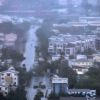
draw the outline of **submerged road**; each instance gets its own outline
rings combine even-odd
[[[25,63],[27,71],[30,71],[33,67],[35,56],[35,48],[37,44],[37,38],[35,32],[36,34],[36,30],[40,27],[36,26],[31,26],[30,30],[28,31],[27,38],[28,38],[25,49],[24,57],[26,58],[23,62],[24,65]]]

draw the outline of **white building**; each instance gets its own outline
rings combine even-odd
[[[95,49],[95,36],[93,35],[65,35],[61,34],[57,36],[53,36],[49,38],[49,42],[48,51],[52,56],[56,56],[61,54],[63,52],[65,56],[75,55],[73,56],[75,56],[78,51],[81,52],[85,52],[83,51],[89,48],[93,49],[94,51]]]
[[[92,59],[77,59],[79,60],[75,59],[74,60],[70,60],[69,62],[69,66],[73,68],[72,69],[76,71],[77,74],[83,74],[87,72],[88,72],[89,68],[93,67],[93,63],[94,63]]]
[[[96,90],[84,89],[69,89],[68,85],[69,81],[68,83],[68,78],[61,78],[57,76],[55,77],[53,77],[52,80],[52,85],[53,91],[55,94],[64,93],[70,95],[71,96],[75,95],[73,96],[81,94],[82,95],[85,97],[85,96],[90,95],[90,97],[96,97]]]
[[[13,67],[11,67],[6,71],[0,72],[0,92],[3,93],[4,97],[5,96],[9,93],[9,91],[13,89],[14,90],[17,88],[18,84],[18,72],[16,71],[15,70]]]
[[[12,86],[13,86],[17,87],[18,85],[18,72],[16,71],[15,70],[13,67],[11,67],[6,71],[0,72],[0,81],[3,86],[9,86],[7,87]]]
[[[9,33],[11,34],[6,34],[5,36],[5,40],[4,45],[7,46],[15,46],[15,43],[17,39],[17,35],[13,33]]]

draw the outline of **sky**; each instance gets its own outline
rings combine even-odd
[[[0,0],[0,6],[2,6],[5,1],[6,0]]]

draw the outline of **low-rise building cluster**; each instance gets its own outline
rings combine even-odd
[[[91,49],[95,50],[96,49],[95,46],[95,35],[65,35],[61,34],[57,36],[53,36],[49,38],[49,44],[48,51],[52,56],[55,55],[60,55],[61,53],[62,51],[66,57],[67,56],[78,54],[76,53],[80,52],[83,52],[88,49],[90,48]]]
[[[0,33],[0,49],[1,49],[5,47],[14,47],[15,45],[15,43],[18,37],[17,38],[17,34],[12,33],[8,34]]]
[[[94,63],[96,62],[100,62],[99,57],[100,59],[100,54],[98,53],[99,49],[99,46],[97,45],[100,45],[97,41],[97,39],[96,35],[72,35],[68,34],[64,35],[62,34],[60,34],[56,36],[53,36],[48,39],[49,41],[48,51],[51,56],[51,61],[54,61],[60,59],[61,55],[63,55],[66,61],[67,59],[68,61],[69,67],[71,67],[75,72],[76,70],[76,73],[80,75],[80,74],[84,74],[90,69],[88,68],[94,67]],[[87,52],[88,50],[88,53],[93,52],[90,54],[86,54]]]

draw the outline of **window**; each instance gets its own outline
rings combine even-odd
[[[7,92],[5,92],[5,95],[7,95]]]
[[[14,82],[15,87],[16,86],[16,82]]]
[[[7,73],[7,76],[10,76],[10,73]]]
[[[3,73],[2,76],[4,75]]]

